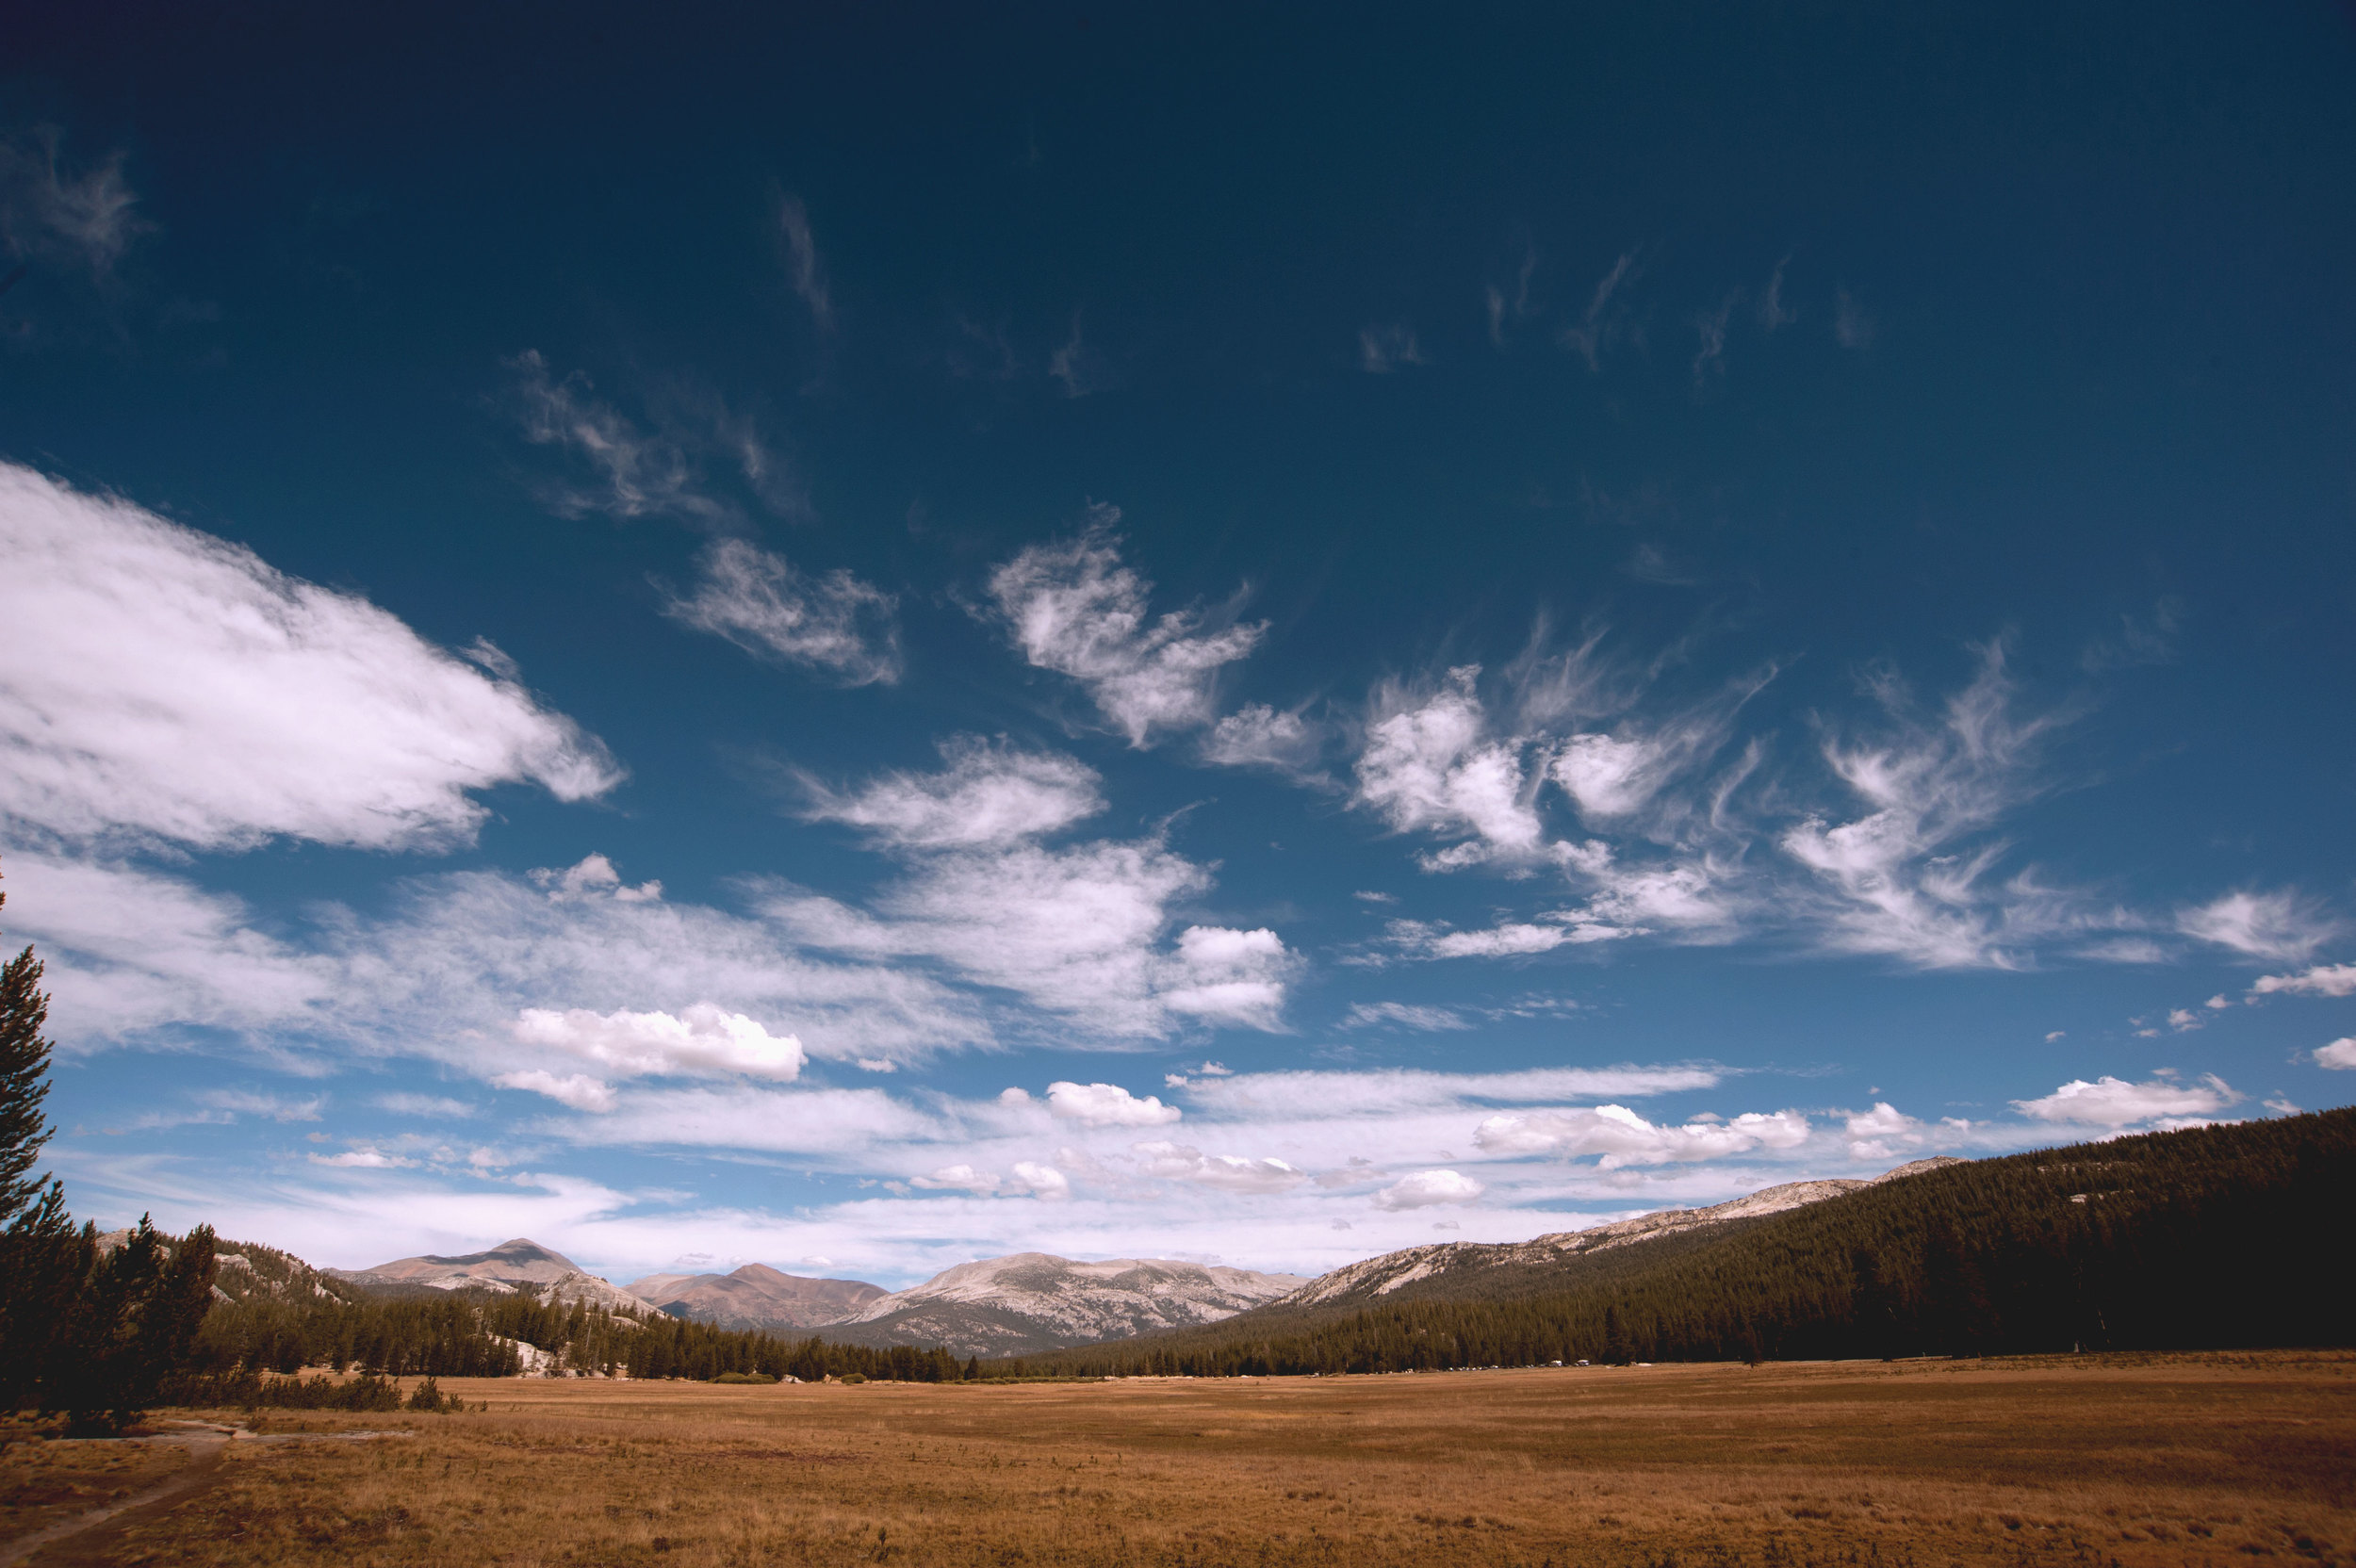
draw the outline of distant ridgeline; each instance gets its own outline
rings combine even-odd
[[[330,1366],[398,1377],[500,1377],[534,1371],[703,1379],[729,1373],[799,1377],[807,1380],[858,1372],[872,1379],[940,1380],[967,1375],[958,1362],[939,1351],[841,1346],[683,1321],[650,1311],[640,1314],[579,1298],[559,1299],[548,1285],[492,1282],[442,1291],[314,1268],[288,1254],[254,1244],[221,1242],[216,1245],[215,1298],[184,1366],[184,1381],[166,1392],[194,1402],[229,1373],[292,1373],[305,1366]]]
[[[1868,1358],[2084,1350],[2347,1346],[2356,1342],[2356,1295],[2346,1290],[2342,1236],[2356,1201],[2356,1109],[2149,1135],[1927,1169],[1776,1214],[1681,1230],[1544,1265],[1437,1271],[1396,1285],[1375,1304],[1268,1305],[1206,1326],[988,1365],[1019,1375],[1248,1375],[1397,1371],[1573,1362]]]

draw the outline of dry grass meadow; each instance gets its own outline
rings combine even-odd
[[[663,1565],[667,1568],[764,1564],[1593,1564],[1599,1568],[1936,1568],[2348,1563],[2356,1543],[2356,1356],[2275,1355],[1539,1370],[1345,1379],[1012,1385],[728,1386],[504,1380],[446,1385],[489,1410],[453,1415],[234,1417],[265,1433],[393,1428],[409,1434],[363,1442],[232,1442],[212,1478],[177,1498],[25,1557],[24,1563]],[[104,1462],[63,1444],[20,1444],[0,1460],[14,1496],[41,1494],[44,1473]]]

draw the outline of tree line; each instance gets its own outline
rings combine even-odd
[[[1575,1256],[1559,1265],[1417,1281],[1377,1307],[1257,1310],[1210,1325],[1004,1364],[1024,1374],[1210,1376],[1411,1371],[1573,1362],[1832,1359],[2100,1350],[2347,1346],[2356,1342],[2356,1298],[2345,1289],[2335,1238],[2356,1197],[2356,1109],[2168,1132],[1956,1165],[1882,1183],[1802,1208]]]

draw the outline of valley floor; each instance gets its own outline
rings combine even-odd
[[[2275,1354],[1528,1370],[1360,1378],[1010,1385],[738,1386],[510,1380],[443,1385],[489,1410],[455,1415],[225,1414],[260,1433],[408,1430],[415,1436],[359,1442],[232,1443],[206,1484],[22,1559],[25,1568],[69,1563],[555,1565],[948,1564],[1505,1564],[1647,1568],[2222,1568],[2356,1561],[2356,1355]],[[89,1447],[34,1442],[0,1454],[0,1485],[30,1498],[102,1463]]]

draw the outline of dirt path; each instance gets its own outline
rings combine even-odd
[[[123,1560],[131,1530],[155,1519],[221,1480],[230,1446],[310,1442],[350,1442],[412,1435],[404,1432],[378,1431],[318,1434],[256,1434],[241,1427],[179,1421],[182,1429],[143,1438],[110,1440],[154,1446],[183,1447],[189,1453],[186,1467],[154,1486],[50,1524],[0,1545],[0,1568],[108,1568]]]
[[[151,1438],[122,1440],[149,1446],[185,1447],[190,1456],[187,1466],[162,1482],[105,1505],[58,1521],[0,1545],[0,1568],[10,1568],[42,1548],[122,1520],[128,1514],[156,1512],[187,1494],[217,1479],[225,1451],[239,1434],[239,1429],[188,1422],[186,1429]],[[69,1555],[50,1554],[43,1563],[106,1562],[110,1558],[90,1557],[76,1550]],[[105,1533],[117,1536],[120,1529]]]

